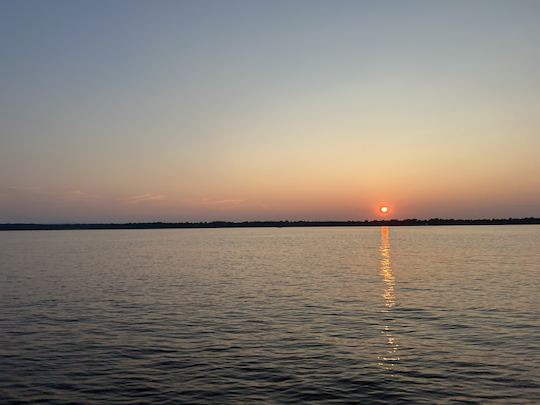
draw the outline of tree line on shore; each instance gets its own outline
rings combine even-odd
[[[259,227],[310,227],[383,226],[430,226],[453,225],[505,225],[528,224],[540,224],[540,218],[530,217],[523,218],[503,218],[481,219],[443,219],[439,218],[425,219],[409,219],[399,220],[395,219],[383,220],[343,221],[249,221],[238,222],[224,221],[200,222],[150,222],[128,223],[76,223],[54,224],[14,223],[8,223],[0,224],[0,230],[57,230],[112,229],[158,229],[191,228],[236,228]]]

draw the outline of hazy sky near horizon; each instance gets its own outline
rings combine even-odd
[[[0,222],[57,222],[294,219],[375,219],[378,204],[388,203],[391,217],[540,217],[540,1],[74,1],[1,1],[0,6]]]

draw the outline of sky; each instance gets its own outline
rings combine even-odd
[[[388,205],[390,218],[479,218],[540,216],[540,1],[314,1],[162,1],[0,0],[0,222],[97,222],[251,220],[373,220],[381,203]]]

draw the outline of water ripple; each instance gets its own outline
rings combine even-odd
[[[443,227],[434,229],[366,228],[116,231],[2,233],[0,239],[0,403],[106,403],[111,404],[244,403],[481,403],[518,404],[537,403],[540,396],[540,350],[537,338],[540,334],[538,283],[540,255],[540,228],[536,227]]]

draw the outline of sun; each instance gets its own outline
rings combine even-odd
[[[386,214],[388,211],[388,207],[384,205],[379,208],[381,209],[379,209],[381,214]]]

